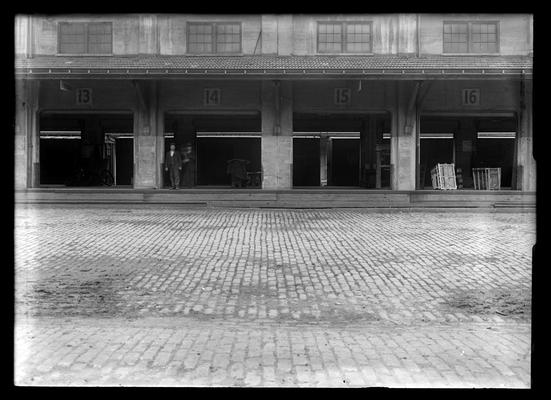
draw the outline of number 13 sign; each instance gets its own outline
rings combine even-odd
[[[81,105],[87,105],[92,104],[92,90],[89,88],[77,88],[76,91],[76,104]]]

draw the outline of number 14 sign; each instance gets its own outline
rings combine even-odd
[[[220,104],[221,92],[219,88],[205,88],[204,91],[204,105],[208,106],[211,105],[218,105]]]

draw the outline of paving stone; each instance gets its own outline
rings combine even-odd
[[[210,385],[327,386],[374,385],[407,386],[530,387],[531,250],[535,240],[534,215],[525,213],[401,212],[371,213],[365,210],[344,209],[324,210],[196,209],[114,206],[39,206],[17,206],[15,210],[16,312],[16,381],[24,384],[129,383]]]

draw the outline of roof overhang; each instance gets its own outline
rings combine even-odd
[[[201,70],[187,69],[105,69],[101,70],[94,69],[25,68],[15,70],[15,78],[36,79],[171,79],[195,79],[199,78],[216,79],[318,79],[333,78],[388,80],[405,80],[444,79],[532,79],[532,69],[441,69],[402,70],[390,69],[364,70],[351,69],[331,70],[284,69],[280,70],[258,69]]]
[[[488,56],[484,57],[460,56],[453,57],[437,55],[420,57],[391,55],[351,56],[282,56],[260,55],[213,57],[149,55],[136,56],[38,56],[31,58],[17,58],[15,65],[15,76],[19,78],[36,79],[195,79],[318,79],[331,78],[391,80],[404,79],[509,79],[513,78],[526,79],[532,76],[532,58],[527,56]]]

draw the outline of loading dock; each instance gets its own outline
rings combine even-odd
[[[303,113],[295,113],[293,124],[294,129],[293,150],[293,183],[295,187],[306,186],[357,187],[372,189],[390,188],[390,116],[385,113],[372,113],[368,114],[352,113],[313,114]]]
[[[474,189],[472,168],[501,168],[501,188],[510,189],[516,185],[515,158],[517,120],[515,116],[470,115],[466,114],[453,116],[421,116],[420,148],[420,171],[422,188],[431,188],[430,169],[438,163],[454,163],[456,168],[461,170],[463,181],[463,189]]]
[[[132,141],[133,125],[132,114],[73,113],[52,112],[41,112],[39,119],[40,134],[39,147],[39,185],[83,186],[100,185],[89,180],[75,178],[81,170],[89,174],[94,174],[104,170],[113,176],[118,178],[114,183],[118,185],[132,185],[133,154]],[[131,139],[124,142],[119,139],[123,135]]]
[[[228,160],[241,159],[247,161],[247,171],[254,173],[261,173],[261,122],[259,113],[233,113],[229,114],[199,113],[195,114],[184,112],[181,113],[166,113],[165,121],[164,148],[168,150],[170,143],[174,143],[178,151],[182,152],[186,144],[191,144],[193,156],[190,167],[188,172],[183,168],[180,181],[182,187],[205,186],[218,186],[227,187],[231,185],[231,178],[227,171]],[[168,176],[164,172],[163,177],[164,187],[168,187]]]

